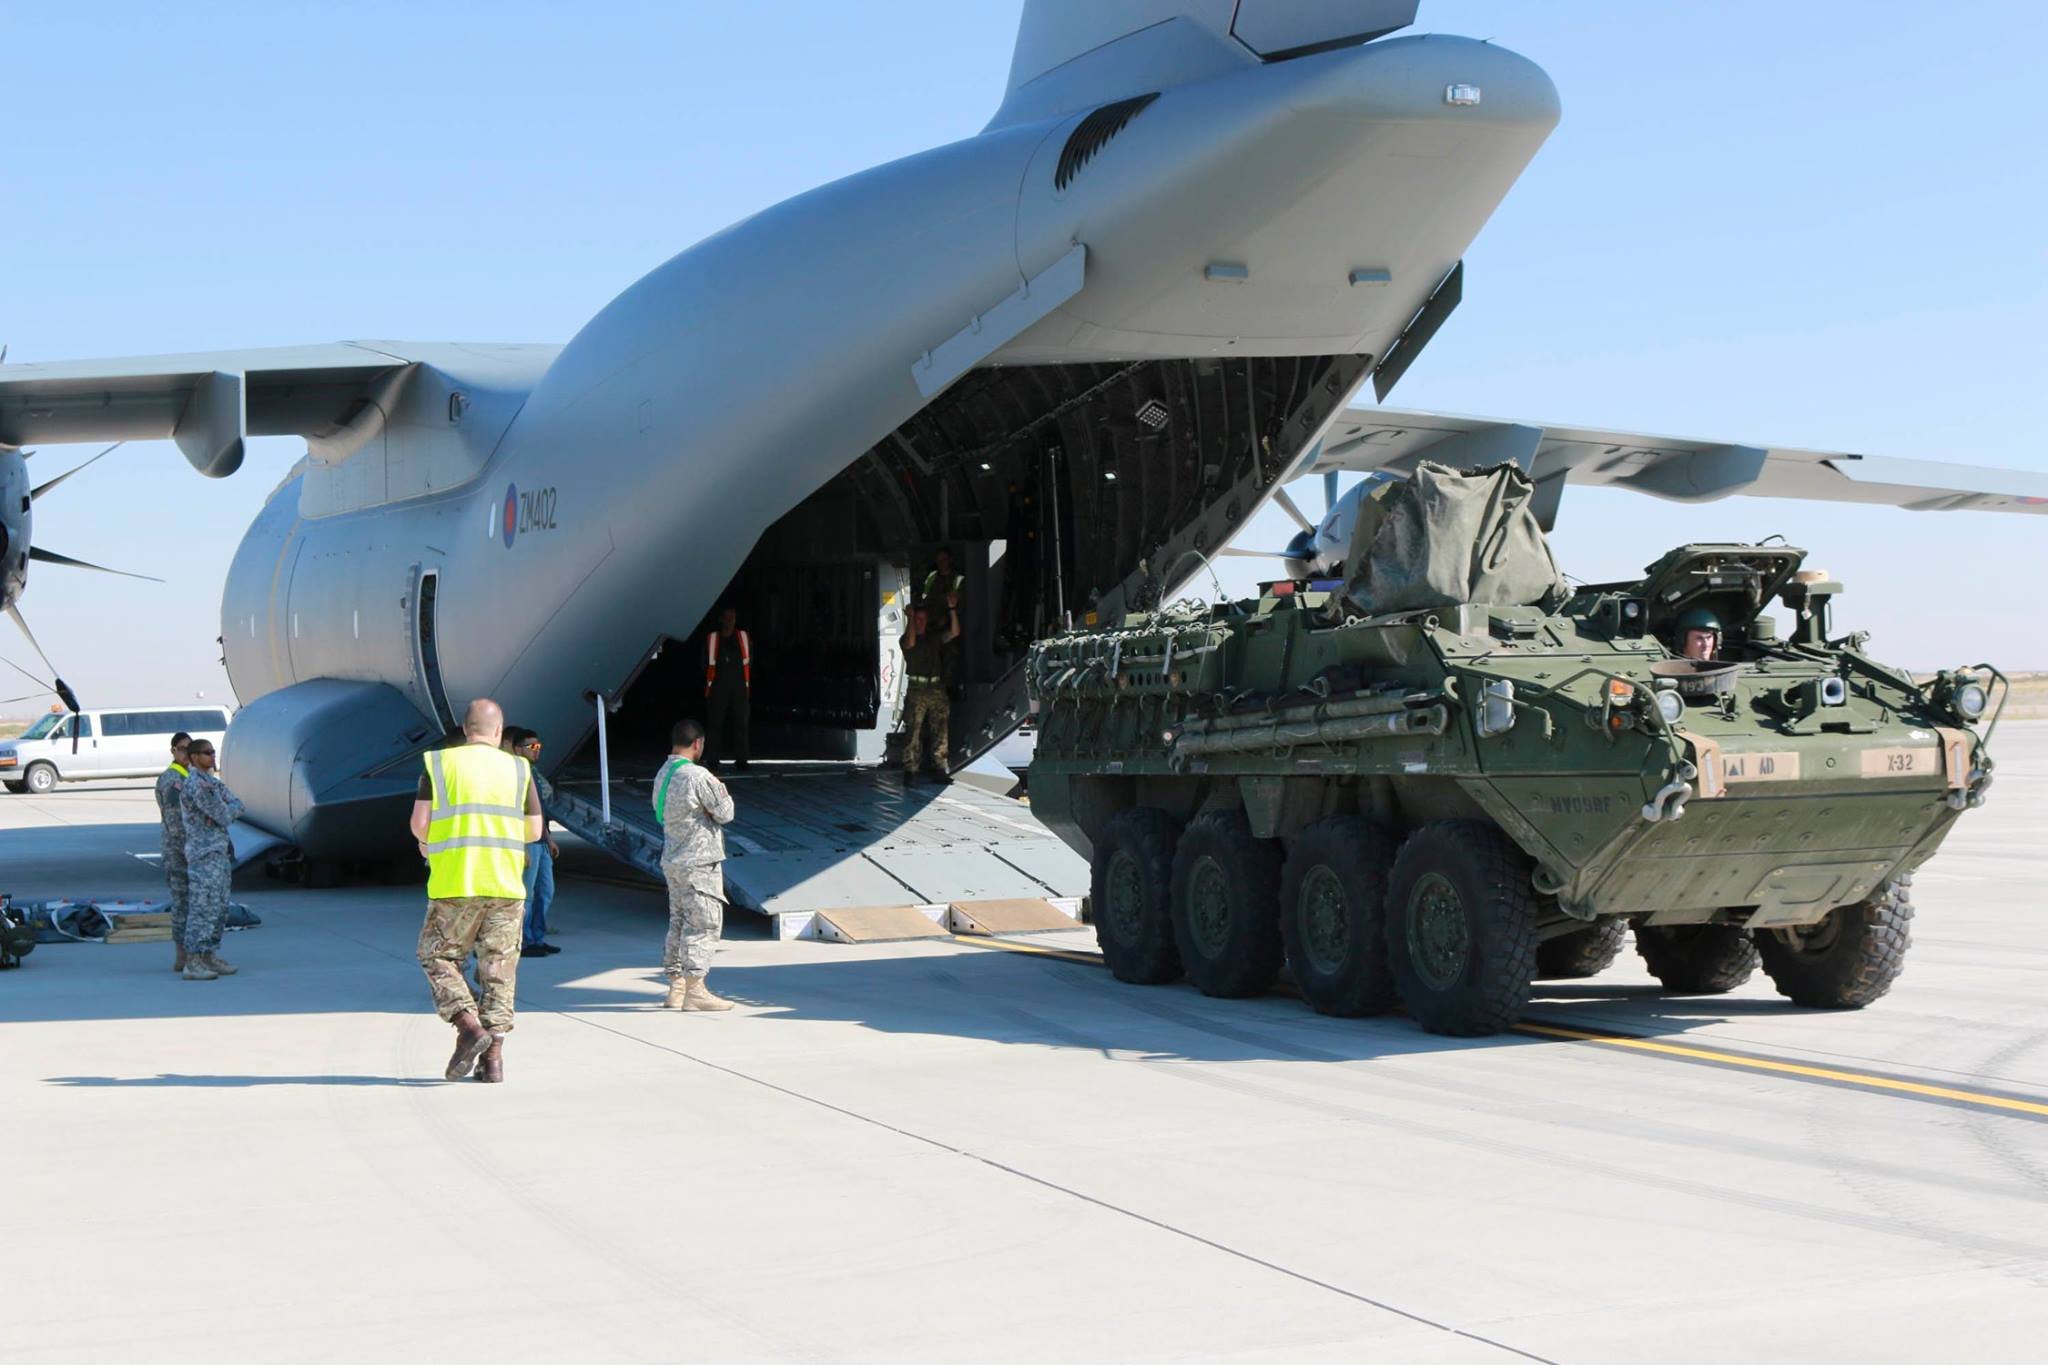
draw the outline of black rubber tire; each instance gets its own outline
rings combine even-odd
[[[1387,958],[1383,914],[1388,877],[1399,846],[1393,833],[1359,816],[1333,816],[1307,826],[1285,857],[1279,889],[1280,925],[1288,971],[1307,1002],[1319,1013],[1341,1017],[1377,1016],[1399,1004]],[[1318,924],[1316,911],[1323,898],[1333,892],[1340,898],[1339,925]]]
[[[1091,913],[1103,959],[1117,979],[1134,984],[1161,984],[1179,980],[1183,973],[1175,940],[1170,898],[1174,853],[1181,825],[1163,810],[1136,806],[1122,811],[1111,819],[1095,843],[1091,860]],[[1125,862],[1135,880],[1136,904],[1128,914],[1119,914],[1109,892],[1113,868]]]
[[[1748,931],[1736,926],[1701,924],[1657,927],[1637,926],[1635,930],[1636,948],[1650,972],[1670,991],[1682,994],[1722,994],[1741,986],[1754,972],[1758,962],[1758,950]]]
[[[1834,910],[1819,928],[1825,932],[1759,930],[1754,933],[1763,968],[1780,994],[1802,1007],[1857,1010],[1884,996],[1902,971],[1911,940],[1912,905],[1909,888],[1898,882],[1888,883],[1866,901]]]
[[[10,780],[2,784],[8,792],[15,794],[24,794],[29,790],[26,781]]]
[[[1536,963],[1538,898],[1530,882],[1532,863],[1498,828],[1480,821],[1448,820],[1425,825],[1403,844],[1392,870],[1384,915],[1391,972],[1408,1012],[1427,1031],[1454,1036],[1485,1036],[1513,1027],[1530,997]],[[1419,894],[1432,886],[1451,891],[1449,931],[1462,924],[1462,945],[1449,954],[1432,952],[1415,938],[1426,905]]]
[[[58,781],[58,775],[54,767],[47,763],[39,762],[31,765],[26,771],[24,777],[24,786],[29,792],[39,795],[47,794],[54,790]]]
[[[1173,859],[1171,898],[1175,939],[1189,980],[1205,995],[1235,999],[1267,993],[1276,979],[1284,956],[1277,914],[1280,854],[1274,842],[1253,837],[1243,811],[1210,811],[1191,820],[1181,837]],[[1204,914],[1191,899],[1199,894],[1210,913]]]
[[[1537,952],[1535,977],[1540,980],[1591,979],[1613,963],[1627,940],[1628,924],[1623,918],[1607,918],[1567,934],[1540,942]]]

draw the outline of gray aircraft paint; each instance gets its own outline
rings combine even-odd
[[[251,526],[232,564],[222,607],[227,666],[242,703],[224,755],[253,818],[325,857],[385,848],[397,829],[389,814],[452,708],[483,694],[550,736],[587,734],[593,694],[617,694],[659,640],[690,632],[767,529],[976,368],[1350,357],[1203,513],[1145,548],[1153,578],[1183,579],[1318,449],[1317,438],[1458,260],[1559,117],[1552,83],[1530,62],[1491,44],[1440,36],[1365,39],[1409,22],[1414,6],[1337,0],[1137,0],[1115,8],[1072,0],[1028,0],[1004,104],[981,135],[867,171],[768,208],[667,261],[606,306],[565,347],[373,343],[0,369],[0,443],[170,436],[204,474],[232,473],[246,434],[304,434],[309,456]],[[439,690],[419,644],[422,593],[435,601]],[[1117,611],[1147,571],[1135,561],[1098,604]],[[1105,135],[1076,140],[1102,108],[1128,101]]]
[[[1239,70],[1160,95],[1061,193],[1051,183],[1074,114],[1011,125],[826,186],[762,212],[673,259],[627,290],[554,357],[521,353],[546,371],[500,440],[484,403],[452,425],[471,451],[495,449],[460,489],[318,517],[298,514],[320,483],[363,476],[312,460],[250,529],[231,570],[223,612],[229,672],[249,716],[228,750],[257,818],[311,838],[308,784],[275,781],[304,760],[257,739],[265,693],[319,677],[389,683],[426,716],[436,711],[415,648],[420,575],[434,572],[445,692],[452,701],[490,694],[538,729],[573,735],[588,725],[586,693],[618,690],[655,638],[689,632],[766,526],[929,401],[916,382],[917,362],[1081,248],[1084,287],[982,363],[1238,354],[1379,353],[1467,245],[1557,118],[1554,90],[1536,67],[1499,48],[1458,39],[1416,37]],[[448,354],[378,342],[382,352],[433,367],[420,407],[428,423],[451,391],[471,394],[489,382]],[[518,524],[518,495],[546,492],[550,525]],[[1202,267],[1217,260],[1248,263],[1246,285],[1211,284]],[[1392,288],[1350,289],[1346,274],[1364,263],[1389,269]],[[1489,93],[1478,109],[1445,105],[1446,85],[1477,82]],[[390,453],[411,448],[395,416],[381,434]],[[400,713],[360,697],[358,703],[389,724]],[[303,734],[305,717],[294,713],[276,738]],[[367,746],[404,753],[411,739]]]

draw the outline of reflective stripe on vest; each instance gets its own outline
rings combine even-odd
[[[526,760],[485,745],[467,744],[456,748],[431,751],[424,757],[433,792],[426,845],[430,871],[428,893],[430,899],[469,897],[522,899],[524,895],[526,804],[531,772]]]
[[[717,676],[720,633],[714,629],[707,640],[707,659],[705,681],[708,694]],[[748,633],[743,629],[737,629],[736,635],[740,649],[743,686],[749,690],[751,685],[751,651]]]

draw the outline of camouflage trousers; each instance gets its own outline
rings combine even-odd
[[[903,761],[906,772],[920,771],[926,741],[930,746],[932,766],[942,772],[948,768],[948,734],[950,719],[950,699],[943,687],[913,684],[909,690],[906,709],[906,732],[903,750]]]
[[[221,944],[227,912],[232,865],[229,854],[225,851],[202,855],[188,864],[184,872],[187,888],[182,930],[176,939],[188,954],[216,951]],[[178,912],[175,906],[172,912],[176,925]]]
[[[524,900],[481,897],[430,899],[416,954],[428,981],[440,1019],[452,1023],[463,1011],[477,1011],[481,1024],[495,1034],[513,1028],[515,988],[524,913]],[[482,997],[480,1006],[464,976],[463,967],[472,950],[476,955],[478,979]]]
[[[722,932],[724,905],[721,863],[690,865],[664,864],[663,868],[669,891],[669,927],[664,946],[663,969],[669,979],[703,978],[708,972]]]
[[[163,854],[161,863],[169,893],[168,909],[173,941],[182,947],[188,916],[189,898],[188,870],[181,850],[175,855],[167,851]]]

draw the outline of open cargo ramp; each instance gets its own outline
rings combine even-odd
[[[852,764],[756,761],[749,773],[727,776],[737,812],[727,831],[726,886],[730,905],[770,917],[776,937],[855,937],[821,932],[818,913],[912,906],[943,925],[956,904],[1036,900],[1068,917],[1076,916],[1090,876],[1086,862],[1033,819],[1026,805],[967,783],[905,785],[895,772]],[[564,825],[636,868],[658,878],[661,835],[652,810],[650,777],[612,780],[612,824],[603,824],[598,780],[568,777],[557,784],[556,816]]]

